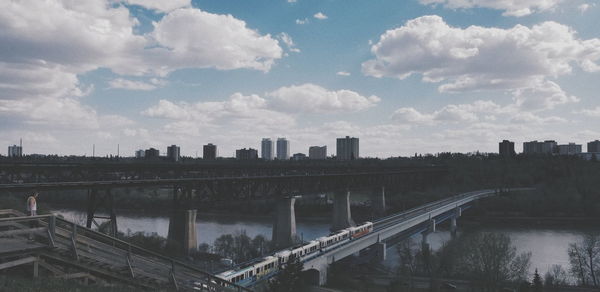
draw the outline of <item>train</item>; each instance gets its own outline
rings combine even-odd
[[[217,277],[241,286],[247,286],[258,281],[269,278],[274,275],[288,263],[293,259],[298,257],[303,261],[319,253],[328,251],[350,241],[363,236],[373,231],[373,222],[365,222],[357,226],[348,228],[331,233],[330,235],[317,238],[302,245],[279,251],[250,264],[220,273]]]

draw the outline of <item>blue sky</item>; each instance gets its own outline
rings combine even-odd
[[[222,156],[232,156],[235,149],[245,147],[259,148],[261,137],[288,137],[292,152],[307,152],[310,145],[327,145],[331,154],[335,152],[335,138],[347,135],[361,137],[361,156],[382,157],[446,151],[497,151],[497,141],[508,138],[520,145],[523,141],[553,139],[561,143],[583,143],[600,138],[600,104],[597,94],[600,90],[600,2],[589,0],[415,0],[399,1],[299,0],[293,1],[99,0],[82,2],[62,0],[3,1],[0,8],[0,139],[8,146],[23,138],[26,153],[90,154],[94,143],[97,155],[115,154],[119,143],[122,155],[132,155],[135,149],[155,147],[164,151],[169,144],[180,144],[183,155],[201,155],[202,144],[216,143]]]

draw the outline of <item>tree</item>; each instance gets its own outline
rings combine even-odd
[[[543,285],[541,277],[538,272],[538,270],[536,267],[532,283],[533,292],[543,292]]]
[[[516,249],[511,243],[510,239],[506,234],[490,233],[477,233],[472,235],[464,243],[461,257],[458,264],[458,269],[468,276],[480,284],[483,291],[496,291],[500,284],[507,282],[522,282],[527,279],[527,274],[530,264],[531,253],[527,253],[517,254]]]
[[[544,285],[548,287],[549,286],[567,286],[569,283],[569,277],[567,273],[564,268],[560,265],[553,265],[546,273],[544,276]]]
[[[214,252],[224,257],[229,258],[233,258],[234,254],[234,239],[232,235],[230,234],[226,234],[228,235],[222,235],[215,240],[214,243],[214,249],[213,247]]]
[[[282,271],[273,279],[269,286],[268,290],[274,292],[303,292],[307,290],[306,282],[302,279],[302,275],[303,265],[300,261],[299,257],[295,257],[290,259],[288,263],[284,267]]]
[[[571,274],[577,279],[580,285],[585,286],[591,285],[595,287],[599,287],[599,281],[598,277],[600,274],[600,236],[597,234],[586,234],[580,242],[570,244],[568,250]]]

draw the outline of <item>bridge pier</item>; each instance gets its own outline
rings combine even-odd
[[[117,222],[116,215],[114,207],[114,198],[112,193],[109,189],[105,190],[104,194],[101,194],[98,189],[94,188],[88,191],[87,208],[87,213],[86,228],[92,228],[93,223],[98,229],[101,225],[95,220],[98,219],[108,220],[109,224],[109,230],[108,234],[111,236],[116,237],[118,231],[117,228]],[[108,216],[101,216],[96,214],[96,212],[102,210],[108,214]]]
[[[450,225],[450,229],[452,238],[454,238],[456,237],[457,229],[457,218],[461,216],[462,211],[461,207],[456,207],[455,212],[455,213],[451,218]]]
[[[436,230],[436,220],[434,219],[429,219],[428,226],[426,230],[422,232],[422,249],[425,253],[425,251],[430,251],[430,245],[428,240],[428,236],[430,233],[434,233]]]
[[[197,249],[197,240],[196,223],[197,210],[193,209],[192,210],[188,209],[192,193],[192,188],[187,188],[183,190],[175,188],[173,195],[173,207],[169,221],[168,240],[167,239],[168,248],[173,250],[180,254],[187,255],[192,251]]]
[[[385,191],[385,187],[381,186],[383,187],[378,187],[373,189],[371,195],[371,206],[375,217],[381,217],[385,215],[386,213]]]
[[[338,191],[334,192],[333,207],[333,219],[331,231],[335,231],[347,228],[355,225],[355,224],[351,217],[350,200],[350,191],[346,190],[342,191]]]
[[[275,215],[275,219],[273,223],[272,241],[276,248],[285,248],[293,245],[297,241],[296,231],[295,208],[294,209],[295,197],[287,197],[278,200]]]
[[[384,242],[377,242],[379,243],[374,244],[372,248],[375,250],[376,255],[376,259],[381,262],[386,260],[387,256],[386,247],[387,249],[386,243]]]

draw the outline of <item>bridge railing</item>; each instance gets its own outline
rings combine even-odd
[[[56,217],[53,215],[45,215],[21,217],[14,217],[12,212],[2,212],[0,215],[8,215],[10,217],[0,218],[0,238],[6,240],[4,244],[4,249],[0,249],[0,251],[9,252],[20,250],[18,249],[25,250],[30,248],[36,248],[40,247],[39,242],[53,248],[55,244],[55,235]],[[22,245],[22,243],[27,241],[34,243],[39,243],[36,245]],[[13,241],[13,247],[9,247],[11,238]]]
[[[177,287],[183,287],[194,288],[200,291],[250,291],[250,290],[219,278],[190,264],[166,256],[94,230],[81,226],[69,221],[60,218],[56,218],[56,222],[57,226],[71,234],[72,237],[89,239],[93,240],[97,249],[102,249],[103,246],[112,248],[101,250],[94,250],[98,254],[106,253],[109,249],[122,261],[121,265],[129,268],[131,276],[135,277],[136,272],[154,274],[159,277],[168,279],[171,283]],[[144,266],[152,268],[146,270]]]

